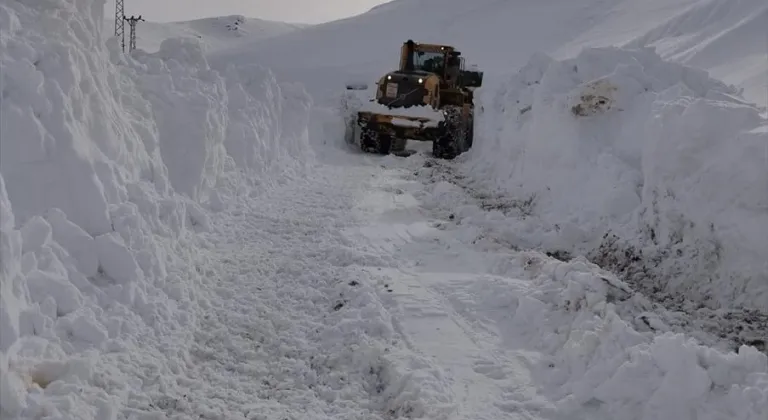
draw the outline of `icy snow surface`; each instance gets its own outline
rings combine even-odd
[[[528,3],[481,0],[437,8],[444,0],[397,0],[361,16],[245,44],[200,42],[191,37],[146,40],[157,47],[122,55],[115,40],[105,40],[103,0],[0,1],[0,419],[347,419],[764,420],[768,409],[768,360],[760,312],[720,312],[695,305],[759,305],[765,302],[765,263],[766,124],[758,109],[739,99],[738,90],[644,50],[599,49],[562,61],[605,36],[614,44],[673,46],[664,56],[709,45],[705,66],[716,66],[718,46],[705,34],[728,32],[722,43],[737,43],[741,22],[755,22],[763,5],[745,0],[560,1]],[[404,32],[417,40],[459,42],[467,57],[488,70],[474,150],[453,163],[436,161],[422,153],[403,159],[353,153],[343,143],[344,121],[352,109],[338,109],[339,91],[351,77],[369,83],[394,64]],[[618,264],[608,251],[602,263],[617,275],[570,254],[593,249],[609,227],[623,246],[635,246],[659,261],[656,271]],[[711,19],[711,26],[681,25],[679,34],[663,23],[688,16],[710,17],[718,10],[732,11],[727,20]],[[423,14],[435,11],[435,26],[424,24]],[[660,288],[637,273],[665,281]],[[695,282],[697,273],[711,275],[712,281]],[[477,23],[478,32],[466,32],[466,21]],[[702,42],[681,42],[696,34]]]

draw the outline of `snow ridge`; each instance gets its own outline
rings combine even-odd
[[[201,282],[205,274],[193,263],[199,254],[196,233],[212,229],[207,210],[223,210],[232,197],[258,193],[274,185],[303,176],[312,161],[306,132],[310,99],[299,87],[278,84],[267,70],[227,81],[209,67],[196,40],[167,39],[156,54],[137,53],[132,57],[121,54],[114,39],[106,42],[102,32],[103,0],[58,1],[29,3],[0,2],[1,99],[0,112],[0,231],[0,274],[0,409],[4,417],[53,415],[82,418],[110,418],[121,404],[116,386],[132,386],[116,361],[142,348],[145,359],[164,364],[169,352],[182,352],[201,311],[210,306]]]
[[[584,255],[629,278],[647,292],[682,296],[711,307],[768,307],[768,268],[765,256],[768,234],[768,166],[765,161],[768,142],[760,110],[740,99],[736,88],[709,78],[705,72],[662,60],[652,49],[587,48],[578,57],[560,62],[539,54],[492,95],[490,89],[482,99],[485,112],[479,118],[481,137],[467,159],[466,173],[482,188],[512,196],[521,201],[530,201],[530,217],[520,221],[518,245]]]

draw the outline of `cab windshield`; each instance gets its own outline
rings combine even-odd
[[[413,56],[414,69],[435,73],[442,75],[444,68],[444,53],[438,52],[432,52],[414,51]]]

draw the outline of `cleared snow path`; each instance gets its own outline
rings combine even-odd
[[[397,360],[392,325],[374,290],[375,284],[355,264],[370,266],[389,266],[388,262],[356,246],[341,234],[342,229],[352,224],[349,214],[364,185],[361,181],[377,168],[347,168],[321,167],[310,182],[290,184],[258,198],[213,222],[215,232],[210,238],[209,261],[200,261],[216,283],[210,287],[210,308],[205,315],[190,352],[193,371],[181,398],[162,403],[172,412],[201,415],[205,418],[281,419],[286,418],[339,419],[387,418],[418,409],[413,398],[403,398],[396,391],[399,378],[395,365],[387,359]]]
[[[441,229],[440,222],[430,217],[411,193],[424,189],[423,183],[405,180],[407,169],[385,169],[371,183],[372,189],[356,208],[359,219],[368,220],[368,224],[347,230],[347,234],[356,241],[364,241],[383,256],[392,256],[399,263],[397,268],[376,268],[372,270],[381,275],[386,295],[382,296],[394,318],[395,326],[411,350],[436,364],[449,388],[447,395],[450,399],[443,412],[435,412],[431,418],[458,419],[525,419],[554,418],[554,407],[536,393],[526,355],[511,350],[494,325],[480,321],[478,312],[497,313],[501,321],[508,315],[511,302],[499,302],[496,308],[486,305],[485,287],[494,282],[502,282],[507,290],[526,287],[522,281],[487,274],[493,260],[503,256],[473,251]]]
[[[311,181],[286,185],[213,219],[207,254],[198,264],[211,278],[207,297],[210,308],[202,312],[184,372],[159,390],[147,411],[164,411],[169,415],[193,415],[205,418],[271,418],[356,419],[436,418],[445,419],[535,419],[548,405],[538,402],[525,361],[499,351],[499,334],[476,323],[463,308],[462,297],[471,298],[473,284],[483,279],[482,256],[462,249],[461,258],[433,235],[441,233],[419,207],[412,195],[399,189],[418,189],[420,184],[401,180],[399,171],[384,168],[363,158],[358,166],[320,166]]]

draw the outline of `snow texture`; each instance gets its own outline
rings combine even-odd
[[[360,16],[283,33],[232,35],[227,22],[258,29],[263,22],[227,17],[188,24],[202,39],[171,24],[148,36],[146,47],[125,55],[104,27],[104,0],[0,1],[0,419],[396,419],[763,420],[768,409],[768,358],[765,353],[767,291],[768,126],[759,109],[741,98],[741,87],[754,99],[764,64],[755,60],[764,5],[756,0],[604,0],[533,2],[482,0],[446,5],[445,0],[396,0]],[[404,33],[418,41],[454,43],[485,72],[473,149],[453,162],[440,162],[419,153],[404,159],[353,152],[343,143],[344,124],[359,104],[352,93],[338,93],[350,79],[368,83],[391,69]],[[732,77],[732,87],[681,61]],[[728,62],[751,67],[736,75]]]
[[[482,98],[485,111],[478,119],[481,139],[468,158],[466,172],[487,190],[530,201],[529,218],[516,221],[520,246],[586,255],[640,283],[649,282],[644,288],[682,296],[712,307],[768,307],[768,154],[768,136],[758,130],[767,124],[759,109],[744,103],[734,88],[709,78],[703,71],[664,61],[650,49],[634,50],[604,48],[586,50],[576,58],[560,61],[539,54],[517,74],[499,85],[499,90]]]

